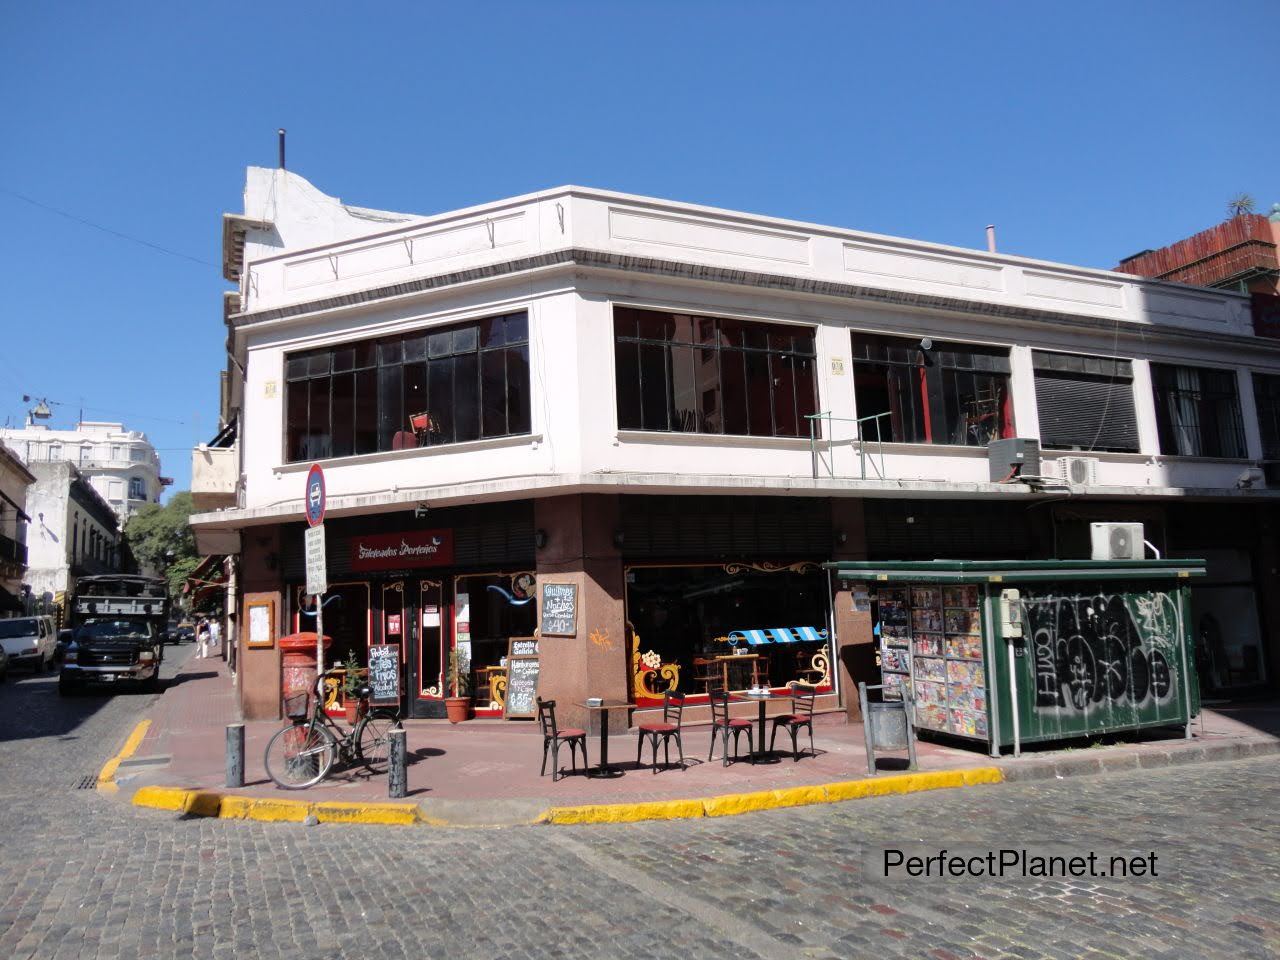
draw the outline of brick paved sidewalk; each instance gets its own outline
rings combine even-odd
[[[457,726],[444,721],[407,720],[409,799],[457,809],[490,803],[518,807],[682,799],[820,784],[866,777],[862,724],[847,723],[842,715],[818,718],[814,734],[818,756],[753,765],[744,761],[722,766],[718,743],[715,762],[705,762],[711,735],[709,726],[685,726],[686,770],[673,768],[653,774],[646,763],[637,769],[635,734],[610,737],[610,762],[625,769],[624,776],[601,780],[573,774],[555,782],[539,775],[541,743],[535,722],[474,720]],[[917,744],[920,770],[931,771],[1000,765],[1010,780],[1051,777],[1123,767],[1153,766],[1214,757],[1280,750],[1280,704],[1269,702],[1207,711],[1194,725],[1195,740],[1185,741],[1178,730],[1148,732],[1138,741],[1111,746],[1025,751],[1022,757],[992,761],[982,750],[922,741]],[[128,799],[141,785],[159,785],[224,791],[225,725],[238,719],[231,676],[220,659],[196,660],[193,656],[180,670],[151,714],[152,726],[134,758],[119,770],[120,795]],[[363,767],[335,771],[329,781],[304,791],[281,791],[266,777],[262,758],[267,742],[283,722],[246,723],[246,787],[225,793],[315,801],[386,801],[386,775],[370,777]],[[587,742],[593,764],[598,759],[599,737],[592,733]],[[905,768],[905,758],[896,764],[882,762],[881,770]],[[561,748],[562,767],[568,768],[568,749]]]

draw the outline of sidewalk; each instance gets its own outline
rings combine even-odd
[[[541,741],[535,721],[474,720],[457,726],[442,720],[406,720],[408,756],[408,803],[417,804],[422,817],[432,822],[466,824],[534,822],[552,808],[647,804],[788,790],[793,803],[837,798],[821,785],[841,784],[840,797],[960,784],[959,777],[885,777],[886,770],[903,771],[907,761],[881,760],[879,776],[859,790],[849,782],[868,780],[862,726],[838,716],[818,717],[813,734],[818,755],[754,765],[744,761],[722,766],[718,743],[715,762],[705,762],[712,732],[708,726],[685,726],[686,767],[651,772],[647,765],[636,768],[636,734],[611,736],[608,757],[626,773],[611,779],[590,779],[578,773],[553,782],[550,775],[540,777]],[[266,777],[262,758],[268,740],[282,725],[280,721],[246,723],[245,788],[225,789],[225,726],[238,720],[232,683],[223,660],[192,660],[182,667],[150,714],[150,726],[134,754],[121,762],[115,776],[122,797],[132,799],[142,787],[162,786],[213,792],[221,796],[350,805],[386,804],[386,775],[370,777],[362,767],[334,771],[329,780],[305,791],[281,791]],[[1024,751],[1023,757],[993,760],[980,750],[918,741],[919,770],[926,773],[971,771],[965,782],[1046,778],[1280,751],[1280,703],[1267,701],[1208,710],[1194,725],[1195,740],[1185,741],[1178,731],[1147,732],[1133,742],[1073,749]],[[592,763],[598,761],[599,735],[587,737]],[[562,746],[562,768],[567,768],[570,753]]]

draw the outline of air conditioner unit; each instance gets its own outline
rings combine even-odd
[[[1015,475],[1037,476],[1040,470],[1040,448],[1038,440],[1027,438],[1006,438],[992,441],[988,444],[990,482],[997,483],[1011,479]]]
[[[1145,558],[1144,528],[1142,523],[1106,523],[1096,522],[1091,524],[1092,560],[1140,560]]]
[[[1070,485],[1095,485],[1097,481],[1097,467],[1099,462],[1098,458],[1082,457],[1059,457],[1058,462],[1059,476],[1062,481]]]

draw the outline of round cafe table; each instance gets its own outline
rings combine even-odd
[[[729,699],[733,701],[758,703],[758,731],[757,748],[753,756],[755,762],[764,762],[768,763],[779,762],[779,758],[772,751],[766,750],[765,743],[766,709],[768,702],[776,700],[790,700],[790,693],[777,693],[771,692],[754,694],[745,691],[729,692]]]
[[[610,766],[608,759],[608,710],[627,708],[631,706],[628,702],[614,699],[607,699],[598,704],[584,701],[577,704],[584,709],[599,715],[600,734],[599,761],[597,767],[587,769],[587,776],[595,778],[609,778],[622,776],[624,772],[621,768]]]

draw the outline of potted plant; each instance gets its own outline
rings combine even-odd
[[[471,698],[468,694],[469,688],[469,677],[463,669],[458,649],[450,651],[449,660],[449,668],[452,684],[453,696],[446,698],[445,702],[448,719],[453,723],[464,721],[470,718]]]
[[[357,693],[364,684],[363,669],[355,655],[352,651],[342,666],[345,672],[342,685],[343,703],[347,722],[354,724],[357,718],[358,702]]]

